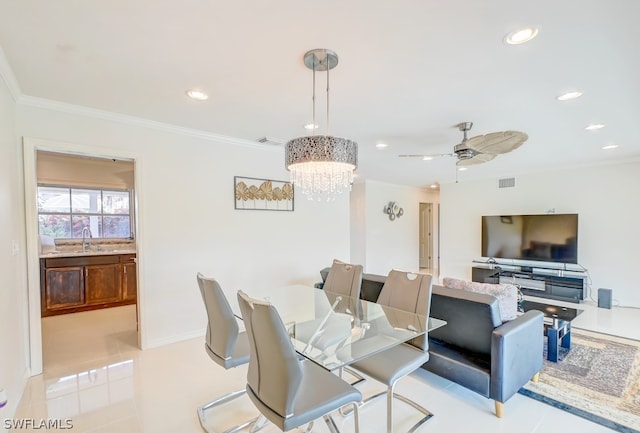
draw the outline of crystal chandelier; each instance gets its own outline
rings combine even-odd
[[[308,68],[313,70],[313,124],[314,132],[316,127],[315,110],[315,71],[327,71],[327,135],[314,135],[292,139],[286,144],[285,153],[285,164],[291,175],[291,181],[310,199],[331,201],[338,194],[350,189],[353,181],[353,173],[357,166],[357,143],[351,140],[328,135],[329,125],[329,71],[337,65],[338,59],[336,53],[325,49],[316,49],[305,53],[304,62]]]

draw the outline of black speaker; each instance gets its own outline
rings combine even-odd
[[[598,307],[602,308],[611,309],[612,307],[612,289],[600,288],[598,290]]]

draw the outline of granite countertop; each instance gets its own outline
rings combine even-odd
[[[78,251],[54,251],[40,254],[40,258],[65,257],[93,256],[100,255],[109,255],[132,254],[136,254],[136,249],[113,249],[103,248],[99,250],[97,249],[90,249],[86,251],[76,250]]]

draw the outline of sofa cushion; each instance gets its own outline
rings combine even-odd
[[[518,295],[516,286],[509,284],[492,284],[467,281],[453,278],[445,277],[443,280],[443,285],[448,288],[465,290],[470,292],[487,294],[498,298],[501,319],[503,322],[515,319],[518,313],[517,302]]]
[[[469,389],[486,397],[490,397],[491,362],[490,357],[463,350],[456,346],[448,345],[439,341],[430,340],[429,355],[429,361],[422,366],[425,369],[447,379],[462,385]]]

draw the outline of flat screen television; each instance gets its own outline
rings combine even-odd
[[[497,259],[516,259],[576,264],[578,259],[577,254],[578,220],[578,214],[543,214],[539,215],[516,215],[482,216],[482,256]]]

